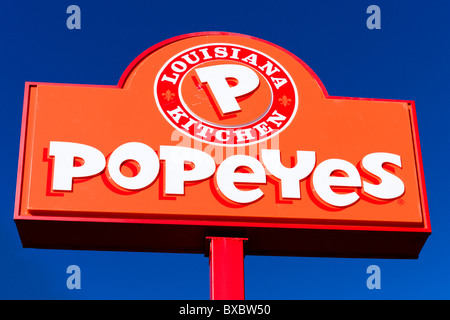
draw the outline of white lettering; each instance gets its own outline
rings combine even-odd
[[[246,62],[255,66],[257,66],[257,55],[253,53],[248,56],[242,59],[242,61]]]
[[[331,205],[339,207],[343,207],[348,206],[356,202],[360,198],[355,192],[347,193],[343,194],[334,192],[331,188],[332,186],[337,187],[361,187],[361,179],[359,173],[354,165],[347,161],[338,159],[330,159],[324,161],[318,165],[313,174],[313,185],[316,192],[322,200]],[[348,177],[343,177],[331,176],[334,171],[342,171],[346,173]]]
[[[274,124],[278,127],[280,127],[285,119],[286,119],[286,117],[282,115],[275,110],[274,111],[271,116],[266,121]],[[281,122],[276,122],[279,121]]]
[[[180,61],[174,61],[171,66],[172,70],[179,73],[183,72],[187,70],[187,66],[184,62]]]
[[[215,134],[215,138],[220,141],[223,142],[228,141],[229,137],[229,131],[225,130],[217,130]],[[225,133],[225,138],[224,136]]]
[[[213,57],[211,56],[210,56],[208,52],[208,48],[204,48],[199,50],[203,55],[203,60],[211,59]]]
[[[181,125],[181,127],[182,127],[188,131],[189,131],[192,125],[198,122],[192,119],[190,117],[188,121],[186,124]]]
[[[271,76],[273,73],[281,71],[277,68],[278,67],[273,68],[273,64],[269,61],[267,61],[267,63],[263,66],[259,66],[259,70],[260,68],[263,72],[265,68],[266,70],[265,72],[267,76]]]
[[[168,77],[165,73],[161,79],[161,81],[168,81],[174,83],[172,84],[176,84],[177,81],[180,75],[176,73],[173,73],[173,78]]]
[[[231,48],[232,52],[232,56],[231,54],[230,58],[235,59],[239,59],[238,54],[241,50],[242,49],[235,48]]]
[[[105,168],[106,162],[104,155],[97,149],[87,145],[67,142],[50,141],[49,155],[54,157],[54,165],[52,189],[56,191],[72,191],[72,186],[73,178],[87,177],[95,175],[101,172]],[[75,166],[74,163],[76,158],[80,158],[85,162],[80,166]]]
[[[207,131],[210,134],[214,132],[214,129],[210,127],[204,125],[200,123],[199,124],[197,127],[197,129],[200,129],[201,131],[196,133],[196,135],[197,135],[204,138],[209,138],[206,135]]]
[[[381,183],[376,185],[363,181],[363,187],[364,191],[373,196],[380,199],[393,199],[402,195],[405,191],[405,187],[402,181],[396,176],[384,170],[382,165],[385,163],[391,163],[401,168],[401,158],[397,155],[389,153],[383,153],[373,153],[364,157],[362,161],[362,166],[368,171],[381,179]]]
[[[264,168],[259,161],[252,157],[243,155],[235,155],[224,160],[217,170],[216,178],[219,189],[227,198],[235,202],[244,204],[245,203],[250,203],[257,200],[263,196],[263,192],[258,188],[251,190],[241,190],[236,187],[234,183],[259,183],[266,184],[266,177]],[[249,173],[235,172],[238,167],[249,167],[254,173]]]
[[[190,148],[173,146],[160,146],[160,156],[161,160],[165,160],[165,188],[164,192],[167,194],[183,195],[185,193],[184,188],[185,182],[199,181],[210,177],[214,173],[216,168],[214,159],[204,152],[199,150]],[[189,170],[185,170],[185,164],[186,162],[194,164],[194,168]]]
[[[54,157],[53,168],[52,191],[72,191],[74,178],[87,178],[100,173],[107,167],[106,172],[114,183],[127,190],[139,190],[151,185],[160,173],[160,160],[165,161],[164,190],[166,194],[185,195],[185,183],[196,182],[211,178],[216,173],[217,187],[221,194],[229,200],[242,204],[254,202],[263,197],[263,191],[259,188],[248,190],[240,190],[235,183],[244,183],[266,184],[266,172],[280,180],[282,198],[293,199],[301,199],[300,182],[311,177],[315,194],[327,204],[338,207],[350,206],[360,199],[354,188],[360,188],[369,195],[379,199],[393,199],[405,194],[405,185],[401,179],[384,168],[384,164],[392,164],[401,168],[401,157],[395,154],[379,152],[366,155],[362,160],[362,169],[378,178],[380,183],[363,182],[357,168],[349,162],[341,159],[329,159],[322,162],[314,169],[316,162],[316,155],[314,151],[296,151],[297,164],[291,168],[285,167],[281,162],[280,150],[260,149],[261,162],[255,158],[247,155],[229,155],[228,150],[219,149],[229,157],[222,161],[217,168],[214,158],[206,152],[190,147],[190,142],[183,146],[160,146],[159,159],[157,153],[144,143],[131,142],[121,145],[112,152],[107,164],[103,153],[95,148],[87,145],[68,142],[50,141],[49,156]],[[127,161],[135,161],[138,165],[138,172],[131,177],[125,176],[121,171],[121,166]],[[205,126],[200,133],[212,133],[217,140],[226,141],[231,138],[229,130],[217,130],[213,133]],[[251,129],[232,132],[240,139],[252,139]],[[239,171],[240,167],[247,168],[252,172]],[[77,166],[77,160],[81,159],[83,163]],[[351,188],[342,190],[336,188]]]
[[[157,155],[153,149],[143,143],[131,142],[119,146],[111,155],[108,161],[108,172],[113,181],[118,185],[123,188],[131,190],[138,190],[146,187],[154,181],[159,173],[159,160]],[[133,177],[124,176],[121,171],[121,165],[128,160],[135,160],[139,165],[139,171],[137,175]]]
[[[184,111],[182,110],[180,106],[176,106],[178,107],[170,111],[167,111],[168,114],[173,118],[176,123],[178,123],[181,117],[183,117],[188,118],[188,117]]]
[[[278,89],[282,86],[288,82],[285,78],[277,78],[271,77],[271,79],[273,82],[276,88],[277,89]]]
[[[200,59],[195,51],[193,52],[189,52],[191,53],[182,56],[181,58],[183,58],[187,63],[192,64],[198,63],[200,60]],[[193,60],[189,57],[189,55],[192,55],[197,59]]]
[[[250,93],[258,87],[259,83],[259,79],[256,72],[245,66],[230,64],[225,64],[199,68],[195,70],[201,82],[208,84],[214,96],[216,103],[223,113],[226,114],[233,112],[240,111],[241,109],[236,99],[237,98]],[[237,80],[238,84],[232,87],[230,87],[227,81],[228,78],[232,78]]]
[[[250,141],[256,138],[252,135],[252,129],[250,128],[246,129],[238,130],[234,131],[234,133],[237,138],[237,142]]]
[[[300,191],[300,181],[308,177],[314,168],[316,161],[315,152],[309,151],[297,151],[297,164],[292,168],[287,168],[281,164],[281,156],[279,150],[262,150],[261,152],[263,164],[272,175],[281,180],[282,198],[290,198],[299,199],[301,198]]]
[[[226,47],[216,47],[214,50],[215,54],[215,57],[218,58],[226,58],[228,56],[227,49]]]
[[[258,124],[253,127],[255,129],[259,132],[260,136],[261,138],[274,130],[270,127],[266,127],[269,125],[265,122],[263,122]]]

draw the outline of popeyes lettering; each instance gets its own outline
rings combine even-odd
[[[345,207],[353,204],[361,198],[352,188],[361,188],[363,192],[378,199],[388,200],[400,197],[405,191],[404,183],[396,176],[383,168],[386,163],[402,168],[401,157],[395,154],[379,152],[369,154],[363,157],[361,162],[363,170],[376,177],[381,182],[376,184],[362,180],[358,169],[350,162],[340,159],[328,159],[316,165],[316,153],[312,151],[297,151],[296,156],[297,161],[295,166],[289,168],[282,165],[280,150],[262,149],[260,160],[247,155],[234,155],[227,158],[217,166],[213,158],[203,151],[191,148],[176,146],[160,146],[159,157],[155,151],[144,143],[131,142],[121,145],[112,152],[107,162],[103,153],[94,147],[82,144],[68,142],[50,141],[49,155],[54,158],[54,166],[52,187],[53,191],[73,191],[73,179],[90,177],[105,172],[117,186],[129,190],[140,190],[150,186],[156,188],[152,184],[160,173],[160,159],[165,163],[164,178],[164,193],[170,195],[185,195],[186,182],[195,182],[212,179],[223,197],[240,204],[249,204],[257,201],[265,195],[257,186],[267,183],[267,175],[275,176],[281,187],[281,196],[285,199],[301,199],[300,183],[307,179],[312,179],[315,195],[330,206]],[[121,170],[122,164],[128,161],[136,161],[140,171],[134,176],[125,176]],[[250,190],[240,188],[238,184],[250,184],[255,187]],[[350,188],[345,192],[334,191],[334,187]],[[80,166],[74,165],[76,159],[82,159],[84,163]],[[192,164],[192,168],[186,168],[186,163]]]

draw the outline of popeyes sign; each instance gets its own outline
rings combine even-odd
[[[414,102],[407,101],[330,97],[319,79],[307,65],[291,53],[266,41],[238,34],[208,32],[185,35],[168,40],[146,50],[126,69],[117,86],[97,86],[38,83],[26,83],[15,218],[23,245],[29,247],[184,252],[205,252],[205,237],[218,235],[246,237],[246,254],[388,257],[417,257],[431,230],[428,213]]]

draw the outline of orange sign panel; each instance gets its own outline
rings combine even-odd
[[[260,254],[406,257],[417,257],[430,231],[414,102],[355,98],[330,97],[319,79],[307,65],[294,55],[275,45],[249,36],[212,32],[186,35],[171,39],[150,48],[135,59],[125,71],[117,86],[97,86],[38,83],[26,83],[15,218],[24,246],[124,250],[142,250],[200,252],[205,248],[205,237],[218,234],[245,236],[248,240],[246,252]]]

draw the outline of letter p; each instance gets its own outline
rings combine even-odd
[[[98,150],[90,146],[76,143],[51,141],[50,144],[49,155],[55,158],[54,163],[53,180],[52,189],[56,191],[72,191],[72,186],[73,178],[86,177],[92,176],[101,172],[105,168],[106,162],[104,155]],[[83,158],[84,164],[80,166],[75,166],[75,158]]]
[[[198,68],[195,70],[201,82],[208,84],[218,106],[223,114],[227,114],[241,110],[236,98],[243,96],[252,92],[259,86],[259,79],[257,73],[250,68],[245,66],[233,64],[224,64]],[[235,79],[239,82],[237,85],[230,87],[226,79]]]

